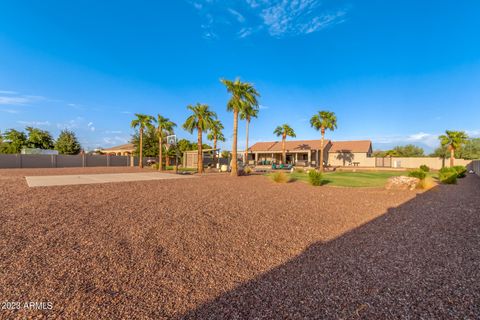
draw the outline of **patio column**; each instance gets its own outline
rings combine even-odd
[[[308,164],[310,167],[311,163],[311,150],[308,150]]]
[[[316,150],[316,166],[320,166],[319,160],[320,162],[319,158],[320,160],[319,154],[319,150]]]
[[[298,161],[298,152],[296,152],[295,155],[295,165]]]

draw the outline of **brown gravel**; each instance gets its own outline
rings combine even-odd
[[[0,318],[4,319],[38,316],[73,319],[156,319],[181,317],[203,319],[363,318],[368,319],[409,318],[476,319],[480,316],[480,178],[471,175],[455,186],[440,186],[424,193],[375,189],[356,189],[310,186],[301,182],[278,185],[261,176],[231,178],[224,175],[205,176],[199,179],[171,180],[37,188],[28,188],[22,176],[37,174],[68,174],[102,172],[135,172],[133,168],[89,168],[83,169],[0,170],[0,301],[48,301],[53,303],[53,310],[0,310]]]

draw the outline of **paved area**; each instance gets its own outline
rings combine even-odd
[[[188,175],[180,175],[168,173],[152,172],[144,172],[140,173],[125,173],[103,174],[89,174],[67,175],[32,176],[25,177],[29,187],[61,186],[71,185],[94,184],[104,183],[121,182],[144,181],[155,180],[174,179],[191,178],[194,176]]]

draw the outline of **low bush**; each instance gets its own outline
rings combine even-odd
[[[438,176],[440,181],[445,184],[456,184],[458,174],[455,168],[447,167],[445,167],[441,169],[440,168]]]
[[[314,186],[321,186],[322,184],[322,173],[318,171],[314,170],[310,170],[308,174],[309,183]]]
[[[426,176],[426,172],[422,170],[417,170],[409,172],[408,176],[410,177],[414,177],[420,179],[420,180],[424,180]]]
[[[247,175],[251,174],[253,171],[251,167],[246,166],[244,169],[244,173]]]
[[[453,167],[457,173],[457,177],[459,178],[462,178],[466,177],[467,169],[465,166],[455,166]]]
[[[422,171],[425,172],[429,172],[430,170],[430,168],[426,165],[422,165],[418,168]]]
[[[271,178],[274,182],[279,183],[286,183],[290,181],[290,176],[283,172],[274,172],[271,176]]]
[[[295,168],[294,172],[295,170],[295,173],[304,173],[305,172],[303,168]]]

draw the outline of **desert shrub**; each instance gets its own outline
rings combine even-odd
[[[321,186],[322,184],[322,173],[318,171],[314,170],[310,170],[308,174],[309,183],[314,186]]]
[[[461,165],[459,166],[455,166],[453,167],[457,173],[457,177],[459,178],[463,178],[466,176],[467,168],[465,166],[461,166]]]
[[[441,169],[440,168],[438,176],[440,181],[445,184],[456,184],[458,174],[455,168],[445,167]]]
[[[251,167],[246,166],[244,169],[244,173],[247,175],[251,174],[253,171]]]
[[[408,176],[410,177],[414,177],[420,179],[420,180],[424,180],[426,176],[426,172],[422,170],[415,170],[410,172],[409,172]]]
[[[295,168],[294,172],[295,171],[297,173],[304,173],[305,172],[303,168]]]
[[[430,168],[426,165],[422,165],[418,168],[422,171],[425,172],[429,172],[430,170]]]
[[[271,177],[272,180],[277,183],[286,183],[290,181],[290,178],[286,173],[282,172],[276,172],[272,174]]]

